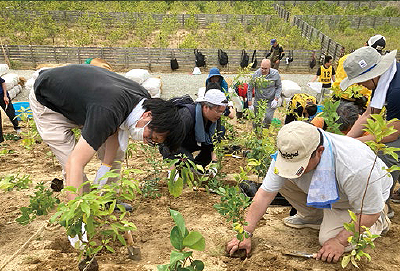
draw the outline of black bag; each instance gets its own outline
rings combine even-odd
[[[178,97],[174,97],[168,100],[171,101],[175,106],[179,107],[183,107],[188,104],[192,104],[196,103],[194,101],[189,94],[185,94],[185,95]]]
[[[175,57],[175,53],[173,52],[171,52],[171,56],[170,65],[172,70],[176,70],[179,69],[179,65],[177,59]]]
[[[288,65],[292,62],[293,62],[292,50],[289,50],[289,55],[286,59],[286,64]]]
[[[313,69],[316,65],[315,51],[312,55],[311,59],[309,63],[310,70],[311,69]]]
[[[246,68],[248,66],[249,62],[249,57],[245,50],[244,49],[242,50],[241,59],[240,65],[242,68]]]
[[[228,57],[227,53],[223,51],[220,48],[218,51],[218,60],[220,65],[223,66],[227,65],[228,63]]]
[[[254,50],[251,61],[253,63],[251,67],[253,69],[257,68],[258,62],[256,58],[256,50]]]
[[[199,53],[198,49],[194,49],[195,59],[196,67],[204,67],[206,64],[205,60],[205,56],[200,52]]]

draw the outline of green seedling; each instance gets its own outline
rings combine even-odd
[[[371,235],[368,227],[363,226],[359,223],[363,214],[363,208],[365,197],[370,181],[372,171],[376,163],[378,157],[378,153],[389,154],[398,161],[398,155],[396,152],[400,151],[400,148],[388,147],[385,144],[381,143],[382,139],[396,132],[395,128],[390,125],[398,119],[393,119],[389,121],[385,121],[385,110],[382,110],[380,114],[372,114],[370,119],[367,120],[364,131],[365,131],[374,136],[375,139],[371,141],[367,141],[366,144],[375,152],[376,156],[368,177],[361,203],[361,210],[358,216],[349,210],[349,213],[352,219],[350,223],[344,223],[344,228],[353,234],[348,238],[348,242],[355,247],[354,248],[349,255],[345,255],[342,259],[341,264],[344,269],[350,262],[356,267],[358,267],[357,261],[360,261],[362,257],[364,257],[371,261],[371,256],[364,251],[367,247],[375,248],[374,239],[380,237],[380,235]],[[391,172],[395,170],[400,170],[400,166],[393,166],[386,171]]]
[[[23,175],[21,178],[18,173],[16,176],[12,175],[8,175],[4,177],[1,177],[0,182],[0,189],[2,189],[7,191],[11,191],[15,188],[17,190],[28,189],[30,184],[32,183],[32,180],[31,180],[29,175]]]
[[[158,271],[202,271],[204,268],[204,263],[199,260],[193,260],[192,257],[193,251],[188,251],[184,249],[189,248],[198,251],[204,251],[205,247],[205,240],[201,233],[194,231],[189,232],[185,225],[184,217],[177,211],[170,209],[170,214],[175,222],[176,226],[173,227],[170,234],[170,241],[175,250],[172,251],[170,257],[170,263],[163,265],[158,265],[157,267]]]
[[[239,241],[242,241],[250,236],[244,230],[244,226],[249,225],[245,220],[244,212],[247,207],[251,204],[251,199],[244,194],[240,192],[240,189],[236,186],[232,186],[224,188],[220,187],[217,192],[221,197],[221,201],[219,204],[215,204],[214,207],[228,222],[233,222],[232,226],[234,231],[236,232],[236,236]]]
[[[125,246],[126,242],[123,235],[127,231],[132,230],[136,230],[136,226],[125,219],[127,213],[123,205],[117,203],[121,201],[133,201],[139,192],[138,182],[129,178],[130,173],[135,173],[136,170],[131,169],[125,170],[120,174],[112,172],[106,173],[103,178],[120,178],[118,181],[109,185],[105,185],[101,189],[95,189],[88,193],[77,197],[67,203],[61,203],[58,207],[57,211],[50,220],[53,223],[59,223],[66,228],[68,236],[72,237],[78,235],[81,241],[83,236],[82,227],[83,226],[87,236],[87,242],[77,242],[76,247],[81,250],[80,257],[84,256],[88,258],[94,257],[98,252],[104,248],[111,252],[116,252],[111,245],[111,241],[118,240],[121,244]],[[76,194],[79,189],[72,187],[67,187],[63,190]],[[119,213],[114,213],[115,210],[119,210]],[[86,184],[83,184],[80,189]]]
[[[151,198],[153,199],[161,197],[161,194],[158,187],[158,183],[160,180],[160,178],[156,177],[156,178],[144,181],[141,187],[141,192],[143,197],[146,198]]]
[[[36,190],[33,196],[30,196],[30,205],[27,207],[20,207],[21,214],[22,213],[20,217],[15,220],[22,225],[26,225],[33,221],[37,216],[47,215],[60,201],[58,198],[53,196],[53,191],[45,187],[43,183],[39,183],[35,188]]]
[[[169,168],[173,168],[170,173],[168,180],[168,186],[169,192],[173,197],[179,197],[182,193],[184,184],[187,184],[191,188],[194,184],[194,176],[193,169],[197,168],[196,164],[192,161],[188,159],[183,155],[179,155],[179,158],[169,160]]]

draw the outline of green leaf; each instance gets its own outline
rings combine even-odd
[[[191,256],[192,254],[192,252],[181,252],[173,250],[171,253],[170,258],[170,263],[173,263],[178,261],[183,260]]]
[[[342,268],[348,267],[347,266],[350,261],[350,259],[351,255],[347,255],[343,257],[341,263]]]
[[[350,260],[351,258],[351,262],[355,267],[359,268],[353,255],[352,257],[351,255]]]
[[[158,271],[168,271],[168,269],[169,265],[167,264],[165,265],[158,265],[157,267]]]
[[[191,267],[192,265],[195,271],[202,271],[204,268],[204,263],[202,261],[198,260],[194,260],[191,264]]]
[[[170,209],[170,214],[174,221],[177,226],[178,226],[181,236],[183,237],[187,236],[185,235],[186,231],[185,222],[183,216],[177,211]]]
[[[183,236],[182,236],[180,231],[178,227],[179,226],[174,226],[172,230],[171,231],[170,235],[170,239],[172,246],[178,250],[182,250],[184,248],[183,243]]]
[[[110,246],[106,245],[106,247],[105,245],[106,249],[113,253],[115,253],[115,250]]]
[[[348,211],[350,216],[352,220],[356,222],[357,220],[357,218],[355,214],[353,214],[355,213],[349,210]]]
[[[175,197],[179,197],[182,193],[183,189],[183,180],[180,176],[176,181],[172,180],[168,181],[168,188],[171,195]]]
[[[203,236],[198,232],[196,231],[192,231],[194,232],[189,232],[189,233],[183,240],[183,245],[186,247],[188,247],[195,250],[202,251],[205,249],[205,240]]]
[[[88,218],[90,215],[90,208],[86,202],[82,202],[80,205],[82,210],[87,216]]]

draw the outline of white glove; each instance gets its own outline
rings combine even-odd
[[[178,181],[177,180],[179,177],[179,171],[175,171],[175,174],[174,181]],[[170,179],[171,175],[171,170],[168,170],[168,179]]]
[[[208,176],[215,177],[217,175],[218,171],[217,167],[217,163],[211,163],[208,168],[207,173],[210,175]]]
[[[271,103],[271,107],[272,109],[277,108],[278,104],[278,101],[277,100],[273,100]]]
[[[253,105],[249,105],[248,108],[250,110],[253,112],[254,112],[254,106]]]
[[[99,185],[99,189],[101,189],[107,182],[108,178],[102,178],[105,174],[111,170],[111,166],[110,165],[102,164],[100,168],[98,170],[96,174],[95,181],[94,179],[94,184]]]
[[[228,103],[228,107],[233,107],[233,101],[229,101]]]
[[[78,235],[76,235],[72,237],[68,236],[68,240],[70,241],[71,246],[72,246],[77,249],[84,250],[85,245],[82,243],[86,243],[88,242],[86,230],[85,232],[85,223],[82,222],[82,229],[81,227],[82,235],[82,239],[80,239]]]

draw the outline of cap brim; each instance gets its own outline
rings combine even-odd
[[[311,157],[311,154],[303,159],[299,161],[295,162],[288,162],[286,158],[285,160],[278,151],[277,160],[276,158],[275,167],[277,169],[276,174],[281,177],[291,179],[299,178],[304,172],[308,164]]]
[[[345,90],[350,86],[357,83],[364,82],[368,80],[372,79],[382,74],[389,69],[391,65],[392,65],[397,53],[397,49],[383,56],[381,60],[373,69],[366,73],[356,77],[350,80],[347,77],[342,80],[340,84],[340,89]]]

